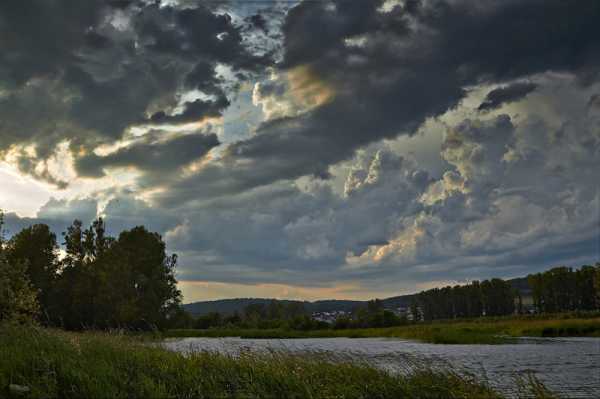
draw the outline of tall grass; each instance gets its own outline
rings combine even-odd
[[[306,356],[275,353],[262,355],[247,353],[234,357],[205,352],[184,356],[119,334],[85,333],[75,334],[60,331],[0,325],[0,397],[24,397],[9,388],[11,384],[26,386],[29,390],[25,397],[38,398],[58,397],[66,398],[332,398],[500,398],[488,387],[450,372],[436,372],[424,369],[405,376],[393,375],[366,365],[335,361],[321,356]]]
[[[444,344],[496,344],[513,342],[515,337],[554,337],[581,336],[600,337],[600,317],[586,318],[572,318],[557,316],[555,318],[521,317],[448,321],[442,321],[387,328],[375,328],[338,330],[330,329],[324,330],[304,331],[277,329],[252,329],[218,328],[202,330],[172,330],[167,332],[165,336],[174,337],[223,337],[232,336],[246,338],[324,338],[338,337],[361,338],[384,337],[410,339],[418,340],[424,342]]]

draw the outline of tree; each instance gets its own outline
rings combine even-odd
[[[593,310],[597,308],[596,299],[596,294],[594,284],[596,270],[593,266],[587,265],[583,265],[580,269],[575,271],[575,282],[574,305],[576,309],[587,310]]]
[[[10,239],[6,246],[6,258],[9,264],[13,265],[22,264],[25,268],[25,272],[32,286],[37,291],[37,298],[43,314],[47,321],[49,312],[52,305],[52,299],[55,283],[59,269],[59,265],[57,253],[58,251],[55,234],[51,232],[48,226],[44,224],[35,224],[22,230]]]
[[[93,247],[89,234],[84,234],[81,220],[74,220],[72,225],[68,227],[66,232],[62,233],[64,240],[63,244],[65,248],[66,255],[62,261],[62,270],[56,284],[58,294],[55,314],[54,315],[60,325],[69,329],[77,329],[98,327],[95,322],[96,316],[94,304],[96,293],[99,287],[95,278],[95,271],[91,264],[94,258],[93,253]]]
[[[417,303],[421,310],[424,320],[444,319],[462,317],[478,317],[484,314],[495,316],[514,313],[516,293],[508,282],[499,279],[481,281],[474,281],[470,284],[460,286],[437,288],[421,292],[417,296]]]
[[[165,251],[166,247],[160,235],[148,231],[141,226],[122,232],[117,240],[105,234],[105,222],[100,218],[92,223],[89,228],[84,229],[80,221],[75,220],[63,235],[66,255],[63,261],[63,267],[57,283],[57,289],[60,293],[60,305],[56,313],[62,325],[70,329],[124,327],[145,329],[158,327],[162,328],[170,324],[181,322],[182,318],[180,306],[181,294],[176,286],[175,271],[177,259],[176,255],[167,256]]]
[[[213,327],[220,327],[224,323],[223,318],[221,314],[217,312],[211,312],[201,316],[197,318],[195,322],[194,327],[198,329],[207,329]]]
[[[139,226],[127,231],[121,232],[118,239],[111,247],[124,261],[127,266],[126,278],[129,284],[128,291],[132,293],[134,302],[140,316],[136,323],[137,327],[144,328],[164,325],[181,304],[181,293],[177,288],[177,281],[175,277],[175,270],[178,257],[174,254],[170,256],[166,255],[166,245],[159,234],[150,232],[143,226]]]
[[[421,320],[421,313],[417,299],[414,296],[411,300],[410,305],[410,312],[412,316],[412,321],[417,322]]]
[[[536,309],[540,312],[559,312],[577,310],[592,310],[597,309],[600,305],[599,297],[597,295],[597,273],[598,265],[594,267],[587,265],[583,265],[579,270],[574,270],[569,267],[556,267],[541,273],[532,274],[528,276],[528,282],[532,290],[533,299]]]
[[[538,273],[536,274],[531,274],[527,276],[528,283],[532,291],[532,298],[535,310],[538,312],[543,312],[545,309],[544,299],[545,299],[544,291],[544,287],[542,274]]]
[[[509,283],[501,279],[495,278],[490,280],[486,280],[481,283],[481,288],[485,306],[485,314],[488,316],[496,316],[507,315],[513,313],[515,308],[515,293]]]
[[[25,272],[25,266],[19,263],[15,264],[9,264],[4,255],[0,254],[0,321],[9,320],[25,321],[34,319],[38,315],[39,309],[36,297],[36,292],[30,284]]]
[[[596,308],[600,308],[600,263],[596,263],[595,268],[595,272],[593,278],[593,283],[595,298]]]
[[[13,320],[21,322],[31,320],[37,315],[39,309],[36,297],[36,292],[31,285],[26,274],[26,266],[22,263],[9,263],[6,254],[3,232],[3,215],[0,210],[0,321]]]

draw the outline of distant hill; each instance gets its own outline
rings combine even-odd
[[[262,304],[267,305],[274,299],[264,298],[237,298],[235,299],[228,299],[196,302],[183,305],[184,309],[193,315],[198,316],[214,312],[218,312],[224,314],[231,314],[237,311],[242,312],[246,306],[253,304]],[[365,301],[339,300],[322,300],[311,302],[307,301],[287,300],[276,300],[284,304],[297,303],[304,305],[307,311],[311,313],[338,310],[348,311],[349,312],[366,303]]]
[[[199,316],[214,312],[218,312],[224,314],[231,314],[237,311],[241,313],[245,307],[251,304],[262,304],[266,305],[274,299],[266,298],[237,298],[235,299],[228,299],[196,302],[183,305],[184,309],[195,316]],[[349,312],[360,306],[365,306],[368,301],[340,300],[335,300],[330,300],[309,301],[287,300],[276,300],[284,304],[295,303],[303,304],[306,310],[311,313],[318,312],[344,311]],[[417,294],[409,294],[382,299],[385,308],[389,308],[408,307],[412,299]],[[525,297],[530,295],[531,291],[526,277],[507,280],[513,287],[520,291],[521,295]]]

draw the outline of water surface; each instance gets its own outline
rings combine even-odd
[[[340,338],[281,339],[201,338],[183,338],[164,341],[165,348],[184,353],[192,351],[214,351],[235,356],[243,351],[286,351],[294,353],[321,352],[336,358],[349,359],[366,362],[392,372],[407,372],[416,364],[424,363],[437,367],[446,367],[450,365],[454,369],[486,379],[491,386],[510,396],[517,394],[514,379],[515,375],[533,374],[549,388],[563,397],[574,398],[600,398],[600,338],[522,338],[516,344],[494,345],[449,345],[421,343],[405,340],[381,338],[364,338],[358,339]]]

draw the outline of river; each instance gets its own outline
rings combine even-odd
[[[453,345],[431,344],[395,339],[377,338],[350,339],[346,338],[290,339],[193,338],[168,339],[163,345],[168,349],[185,353],[193,351],[215,351],[235,356],[242,351],[276,351],[324,353],[334,358],[349,359],[365,362],[392,372],[407,372],[416,364],[428,364],[434,367],[449,367],[485,379],[491,386],[508,396],[516,396],[515,375],[526,376],[528,372],[535,376],[550,389],[562,397],[575,398],[600,398],[600,338],[522,338],[517,343],[500,345]]]

